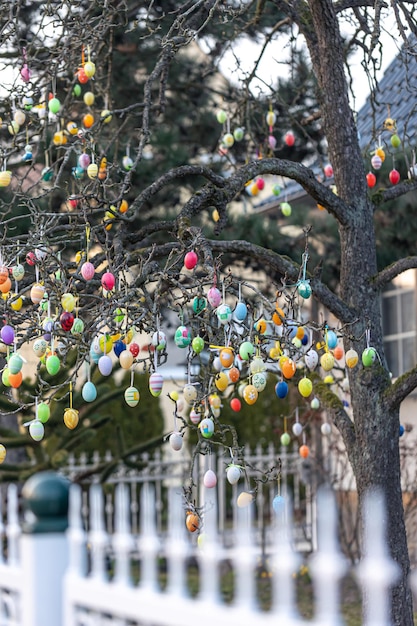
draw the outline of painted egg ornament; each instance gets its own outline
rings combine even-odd
[[[399,183],[400,181],[400,174],[397,169],[392,169],[389,174],[389,179],[392,185],[395,185]]]
[[[207,301],[206,298],[197,296],[193,299],[192,308],[193,310],[196,315],[198,315],[204,311],[207,305]]]
[[[197,531],[199,527],[199,518],[197,514],[192,513],[188,513],[186,517],[186,527],[188,531],[192,533]]]
[[[244,136],[244,129],[240,127],[238,127],[234,129],[233,134],[235,141],[239,141],[238,142],[242,140]]]
[[[274,112],[270,110],[270,111],[267,112],[266,117],[266,122],[269,127],[270,127],[274,126],[277,117],[275,112]]]
[[[90,403],[95,401],[97,397],[97,390],[95,384],[90,381],[86,381],[83,386],[82,389],[82,397],[84,401]]]
[[[129,345],[129,350],[135,359],[139,354],[140,350],[140,345],[135,342],[131,342]]]
[[[229,323],[232,318],[232,312],[230,306],[226,304],[221,304],[216,310],[216,314],[220,324],[225,325]]]
[[[245,303],[241,301],[239,301],[236,305],[236,306],[233,312],[233,319],[240,322],[244,321],[246,319],[248,312],[247,307]]]
[[[133,161],[130,156],[126,155],[125,155],[122,160],[122,164],[123,168],[127,171],[130,171],[133,167]]]
[[[87,174],[90,179],[94,179],[97,178],[98,174],[98,165],[95,163],[91,163],[87,168]]]
[[[255,349],[252,343],[248,341],[246,341],[241,344],[240,343],[239,351],[239,355],[242,360],[249,360],[250,358],[253,354]]]
[[[20,354],[16,352],[11,355],[8,360],[8,368],[10,373],[12,374],[16,374],[20,372],[23,366],[24,361]]]
[[[309,299],[312,293],[312,288],[311,290],[310,282],[307,280],[303,280],[298,283],[298,285],[297,290],[299,295],[304,299]]]
[[[219,356],[216,356],[213,361],[212,365],[214,370],[218,372],[220,372],[222,368],[222,364]]]
[[[217,287],[211,287],[208,291],[207,295],[207,299],[209,303],[213,308],[217,308],[220,304],[221,300],[221,294]]]
[[[288,384],[284,381],[279,381],[275,386],[275,392],[278,398],[283,399],[288,395]]]
[[[213,436],[214,430],[214,423],[212,419],[210,418],[205,418],[200,422],[199,426],[201,433],[204,438],[210,438]]]
[[[334,367],[335,361],[334,356],[329,352],[325,352],[321,357],[320,360],[320,364],[324,371],[329,371]]]
[[[37,419],[43,423],[45,423],[49,420],[50,416],[50,408],[48,404],[44,402],[41,402],[37,407]]]
[[[184,258],[184,265],[186,269],[191,270],[195,268],[198,262],[198,258],[197,254],[193,251],[187,252]]]
[[[90,91],[88,91],[84,93],[83,99],[84,103],[88,106],[92,106],[94,104],[95,98],[94,93]]]
[[[51,113],[56,114],[58,113],[61,107],[61,104],[58,98],[54,97],[48,101],[48,108]]]
[[[311,380],[309,378],[305,377],[301,379],[300,380],[298,384],[298,388],[300,395],[304,397],[304,398],[308,398],[311,394],[313,389],[313,385]]]
[[[281,435],[280,439],[281,445],[287,447],[291,442],[291,438],[289,434],[290,433],[285,432]]]
[[[13,328],[10,325],[6,324],[1,328],[0,335],[2,342],[7,345],[12,345],[14,341],[15,337],[15,333]]]
[[[129,349],[124,349],[126,350],[122,351],[119,357],[120,366],[124,369],[126,370],[130,369],[133,363],[134,359],[133,355]]]
[[[155,372],[150,376],[149,381],[149,387],[151,394],[155,397],[159,397],[161,394],[164,380],[162,375],[157,372]]]
[[[102,111],[100,116],[103,123],[107,124],[111,122],[112,118],[112,116],[111,111],[110,111],[106,109]]]
[[[232,383],[236,383],[239,380],[240,376],[240,372],[238,368],[236,367],[232,367],[227,371],[229,379]]]
[[[10,306],[12,310],[16,311],[20,311],[23,305],[23,298],[19,296],[17,295],[19,294],[12,294],[10,301]]]
[[[15,389],[19,388],[22,383],[23,378],[22,373],[21,371],[15,374],[12,374],[9,369],[8,381],[10,386]]]
[[[222,144],[227,148],[229,148],[233,146],[235,141],[234,136],[230,133],[225,133],[222,138]]]
[[[98,366],[100,373],[104,376],[109,376],[112,372],[113,364],[111,358],[106,354],[100,357],[98,361]]]
[[[373,365],[375,362],[377,357],[377,353],[374,347],[368,347],[363,351],[362,356],[362,362],[365,367],[369,367]]]
[[[113,345],[113,350],[116,357],[119,358],[121,353],[127,348],[126,343],[120,339],[116,340]]]
[[[255,386],[251,384],[247,384],[244,389],[243,392],[243,397],[245,401],[248,405],[254,405],[258,398],[258,391]]]
[[[327,164],[324,168],[324,173],[327,179],[333,177],[333,167],[329,164]]]
[[[174,432],[170,435],[169,440],[171,448],[175,451],[180,451],[183,445],[183,439],[180,433],[176,432]]]
[[[167,338],[164,332],[160,331],[155,331],[152,338],[152,344],[156,349],[158,351],[164,351],[166,347],[167,343]]]
[[[336,348],[338,340],[337,336],[335,332],[331,330],[328,330],[326,334],[326,342],[329,349],[333,349]]]
[[[0,292],[3,294],[9,294],[10,291],[12,287],[12,284],[10,278],[8,278],[1,284],[0,285]]]
[[[287,202],[282,202],[280,206],[282,213],[284,216],[288,217],[290,216],[292,212],[292,208],[290,204]]]
[[[79,317],[75,318],[71,329],[71,334],[74,336],[78,336],[82,334],[84,330],[84,323]]]
[[[193,409],[191,409],[189,417],[191,422],[195,425],[196,425],[200,422],[201,418],[201,414]]]
[[[371,158],[371,164],[373,168],[373,169],[378,170],[381,168],[382,164],[382,160],[380,156],[376,154]]]
[[[359,358],[358,353],[354,350],[353,349],[350,349],[346,352],[345,359],[346,364],[350,369],[353,368],[357,365]]]
[[[37,419],[33,421],[32,421],[29,426],[29,433],[32,438],[35,441],[41,441],[44,435],[44,427],[41,421]]]
[[[220,351],[219,355],[219,359],[222,366],[227,369],[231,367],[233,365],[234,359],[234,353],[232,348],[226,347]]]
[[[42,284],[38,283],[35,283],[32,287],[30,293],[30,297],[33,304],[39,304],[43,298],[45,293],[45,288]]]
[[[225,391],[229,383],[228,375],[224,372],[219,372],[221,373],[218,373],[215,380],[215,384],[216,388],[220,391]]]
[[[74,321],[74,314],[70,312],[66,311],[65,311],[61,314],[60,319],[60,324],[62,328],[65,332],[69,332],[72,329]]]
[[[33,345],[33,350],[36,356],[39,358],[43,357],[46,352],[48,346],[47,341],[43,338],[39,338],[37,339],[36,339]]]
[[[331,433],[331,426],[328,422],[324,422],[321,426],[321,432],[323,436],[329,436]]]
[[[71,430],[75,429],[79,422],[79,414],[78,410],[71,408],[69,408],[65,410],[63,419],[65,424],[67,428]]]
[[[252,377],[252,383],[258,392],[260,392],[264,390],[266,386],[267,382],[267,378],[264,372],[256,372]]]
[[[82,153],[78,158],[78,163],[80,167],[84,170],[86,170],[91,163],[91,159],[89,155],[86,153]]]
[[[338,345],[334,348],[333,353],[334,357],[336,360],[340,360],[343,358],[344,354],[344,353],[343,349],[341,345]]]
[[[306,459],[309,455],[310,451],[308,446],[304,444],[305,445],[300,446],[299,451],[299,455],[304,459]]]
[[[367,184],[369,188],[373,188],[376,184],[376,175],[371,172],[369,172],[366,176],[366,178]]]
[[[84,262],[81,268],[81,274],[83,278],[87,281],[91,280],[94,276],[95,272],[95,268],[94,266],[91,262],[87,261],[85,262]]]
[[[254,499],[254,495],[250,492],[242,491],[239,495],[237,499],[237,506],[240,508],[244,508],[248,506],[252,503]]]
[[[85,75],[88,77],[86,78],[91,78],[95,75],[96,69],[96,67],[94,63],[90,61],[87,61],[84,65],[83,67]]]
[[[295,375],[296,369],[296,363],[291,359],[290,358],[286,358],[282,363],[282,365],[280,361],[280,366],[282,373],[283,374],[285,378],[290,379]]]
[[[228,482],[232,485],[236,484],[239,480],[241,475],[241,471],[239,466],[234,464],[232,464],[228,466],[226,473],[227,478]]]
[[[231,402],[230,400],[230,405],[231,409],[235,412],[239,412],[240,411],[242,406],[241,401],[237,398],[232,398]]]
[[[24,276],[25,272],[23,265],[19,264],[16,265],[12,267],[12,277],[18,282],[22,280]]]
[[[294,435],[294,436],[299,437],[302,433],[303,429],[302,425],[298,422],[295,422],[292,427],[292,431]]]
[[[53,355],[48,356],[45,363],[47,371],[51,376],[55,375],[59,372],[61,365],[60,361],[57,355],[51,354]]]
[[[283,321],[285,318],[285,314],[282,308],[280,308],[277,304],[276,306],[276,310],[273,314],[272,319],[275,325],[279,326],[282,325]]]
[[[295,143],[295,137],[293,132],[291,131],[287,131],[284,136],[284,140],[285,144],[289,147],[292,147]]]
[[[8,267],[4,266],[0,266],[0,284],[3,284],[9,277],[9,271]]]
[[[194,403],[197,398],[197,391],[196,386],[189,384],[184,387],[183,392],[183,396],[185,401],[190,405]]]
[[[391,145],[395,148],[396,148],[400,147],[401,143],[401,140],[399,136],[396,133],[391,136],[390,141]]]
[[[6,453],[7,454],[5,446],[2,444],[0,444],[0,463],[1,465],[4,461],[6,457]]]
[[[192,347],[193,351],[197,354],[199,354],[203,351],[204,347],[204,340],[202,337],[198,336],[193,338],[192,343]]]
[[[101,283],[104,288],[108,291],[110,291],[114,288],[115,284],[115,276],[110,272],[105,272],[102,277],[101,279]]]
[[[315,397],[311,400],[310,405],[313,410],[315,410],[319,409],[320,405],[320,403],[319,399]]]
[[[205,473],[203,479],[203,483],[206,488],[213,488],[216,486],[217,482],[217,477],[215,473],[212,469],[208,469]]]
[[[174,337],[174,341],[177,347],[181,348],[185,348],[189,346],[192,340],[191,331],[185,326],[181,325],[176,329]]]
[[[271,150],[275,150],[277,143],[277,141],[274,135],[270,134],[268,137],[268,146],[269,146]],[[276,195],[278,195],[277,193]]]
[[[2,372],[1,381],[2,379],[2,384],[6,387],[11,387],[9,380],[9,369],[6,367],[5,367]]]

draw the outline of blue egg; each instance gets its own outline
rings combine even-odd
[[[118,358],[123,351],[126,350],[126,343],[119,339],[113,345],[113,350],[117,358]]]
[[[247,307],[244,302],[240,301],[237,304],[233,313],[234,318],[239,321],[242,321],[246,319],[248,311],[247,312]]]
[[[301,340],[302,345],[307,345],[309,341],[309,338],[308,333],[305,333],[302,339]]]
[[[298,327],[295,323],[291,322],[290,321],[287,325],[287,331],[289,338],[293,339],[296,335],[297,333]]]
[[[88,381],[83,385],[82,392],[82,396],[85,402],[92,402],[96,400],[97,396],[97,390],[95,386],[92,382]]]
[[[288,392],[288,385],[285,381],[281,381],[276,384],[275,388],[275,392],[278,398],[283,399],[287,396]]]
[[[275,514],[283,513],[285,509],[285,501],[284,497],[280,495],[276,495],[273,499],[272,505],[274,510]]]
[[[100,349],[97,342],[97,348],[99,349],[96,349],[94,345],[91,346],[90,351],[90,360],[95,363],[98,364],[98,362],[103,353]]]
[[[400,423],[399,430],[399,436],[401,437],[405,433],[405,429],[403,425],[401,424]]]
[[[331,330],[330,329],[327,333],[327,344],[329,349],[334,349],[337,345],[338,340],[335,332]]]

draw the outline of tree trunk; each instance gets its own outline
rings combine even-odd
[[[408,553],[401,492],[399,449],[399,410],[388,410],[383,396],[391,383],[384,355],[379,293],[373,286],[372,280],[377,273],[375,236],[373,218],[373,207],[368,197],[363,159],[360,150],[357,132],[349,102],[347,85],[344,70],[343,45],[333,4],[330,0],[309,0],[310,13],[300,26],[306,38],[319,87],[319,94],[324,130],[328,143],[329,155],[333,168],[338,195],[352,207],[345,224],[339,226],[341,253],[340,295],[348,306],[357,312],[357,322],[352,330],[355,337],[354,347],[360,355],[369,342],[376,349],[380,360],[373,367],[365,368],[361,364],[349,372],[352,412],[354,416],[354,437],[345,443],[355,476],[360,505],[366,492],[370,487],[378,487],[384,492],[387,509],[387,531],[389,548],[392,556],[401,568],[401,580],[393,590],[392,617],[394,624],[405,626],[413,624],[412,597],[407,585],[410,564]],[[345,350],[352,347],[350,342],[345,341]]]

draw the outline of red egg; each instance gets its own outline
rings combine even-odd
[[[259,178],[256,180],[256,184],[259,190],[263,190],[265,186],[265,182],[263,178]]]
[[[184,258],[184,265],[187,269],[191,270],[192,269],[196,266],[198,261],[198,257],[196,253],[193,251],[187,252]]]
[[[400,179],[400,174],[396,169],[392,169],[389,174],[389,179],[391,183],[391,184],[395,185],[399,183]]]
[[[368,187],[372,188],[375,186],[376,182],[376,176],[371,172],[369,172],[366,176]]]
[[[129,345],[129,350],[135,359],[138,356],[140,349],[139,345],[137,343],[133,342]]]
[[[333,175],[333,169],[331,165],[329,164],[324,167],[324,173],[327,178],[331,178]]]
[[[288,131],[285,135],[284,137],[284,141],[287,146],[291,147],[294,145],[295,141],[295,137],[292,131]]]
[[[110,291],[114,288],[115,284],[115,278],[113,274],[109,272],[105,272],[102,277],[101,279],[101,283],[104,288],[108,291]]]
[[[74,321],[74,313],[65,311],[61,314],[60,318],[60,322],[61,326],[64,331],[69,332],[71,329],[73,325]]]
[[[36,263],[36,257],[34,252],[28,252],[26,256],[26,262],[29,264],[27,265],[34,266]]]
[[[238,412],[241,410],[241,401],[237,398],[233,398],[230,402],[230,406],[233,411]]]
[[[78,69],[77,76],[78,82],[82,84],[86,84],[88,82],[89,78],[86,74],[84,68],[82,67]]]
[[[73,208],[76,208],[78,204],[78,199],[76,197],[72,196],[71,195],[68,199],[68,201],[69,205]]]

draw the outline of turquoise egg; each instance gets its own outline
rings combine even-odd
[[[247,315],[247,307],[244,302],[239,301],[237,304],[233,313],[234,318],[238,321],[242,321],[246,319]]]
[[[82,391],[82,396],[85,402],[93,402],[96,400],[97,396],[97,390],[95,386],[91,381],[87,381],[83,386]]]

